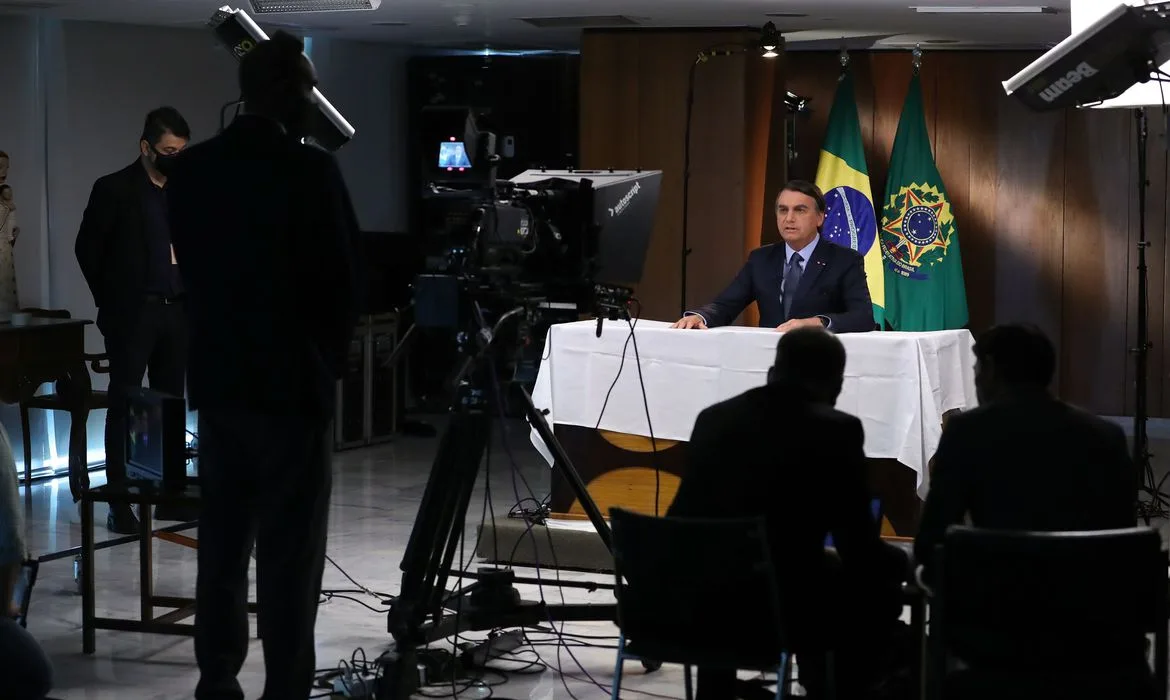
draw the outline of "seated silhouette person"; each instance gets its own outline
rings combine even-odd
[[[1021,324],[994,327],[980,336],[975,346],[975,381],[980,407],[950,418],[935,454],[930,486],[914,548],[920,579],[928,588],[936,582],[935,560],[938,545],[944,544],[947,527],[967,521],[975,527],[1016,531],[1085,531],[1134,527],[1138,474],[1127,451],[1127,441],[1121,427],[1060,401],[1047,390],[1056,368],[1056,351],[1041,330]],[[1129,694],[1148,682],[1141,639],[1110,638],[1114,631],[1100,621],[1074,613],[1052,624],[1046,635],[1044,655],[1067,660],[1050,672],[1037,667],[1037,655],[1027,637],[999,640],[998,653],[970,652],[962,658],[965,668],[985,672],[1024,670],[1026,675],[1009,682],[987,681],[1013,690],[1010,697],[1096,698],[1101,697],[1153,697],[1142,693]],[[1008,620],[1019,616],[1002,604],[997,610]],[[1108,692],[1092,687],[1101,682],[1112,686]],[[1084,665],[1086,649],[1092,647],[1089,666]],[[970,688],[971,677],[960,682]]]
[[[1057,366],[1054,346],[1038,328],[1021,325],[1002,325],[984,332],[975,344],[975,381],[979,407],[949,419],[935,454],[930,484],[915,545],[915,560],[928,568],[936,546],[943,542],[947,528],[968,518],[975,527],[1031,531],[1093,530],[1134,527],[1138,475],[1127,450],[1127,440],[1121,427],[1060,401],[1047,390]]]
[[[813,698],[824,694],[823,650],[834,650],[834,675],[838,698],[859,698],[880,676],[881,650],[897,630],[901,610],[900,589],[908,571],[905,553],[882,543],[872,511],[863,448],[863,426],[858,419],[833,408],[843,383],[845,351],[837,337],[819,328],[802,328],[781,336],[768,383],[705,409],[697,418],[689,444],[687,470],[667,515],[693,517],[764,516],[781,592],[782,611],[801,667],[801,681]],[[733,697],[735,681],[734,673],[699,668],[699,700]],[[832,533],[837,553],[824,550],[825,537]],[[745,601],[745,613],[750,613],[750,601]]]
[[[793,180],[786,184],[775,200],[776,224],[783,243],[762,246],[751,252],[746,262],[729,286],[711,303],[688,311],[672,327],[688,329],[706,329],[730,324],[754,301],[759,306],[759,326],[785,331],[803,327],[824,328],[837,333],[861,332],[875,330],[873,309],[861,255],[850,248],[840,246],[820,236],[826,213],[826,201],[819,188],[807,181]]]

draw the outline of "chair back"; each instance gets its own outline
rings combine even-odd
[[[1167,556],[1158,533],[1148,527],[1086,532],[1010,532],[956,526],[949,529],[937,559],[939,568],[932,604],[931,626],[932,640],[973,667],[1021,668],[1033,671],[1045,669],[1077,669],[1090,662],[1097,668],[1128,666],[1144,658],[1146,633],[1166,634]]]
[[[610,512],[617,592],[618,625],[632,644],[632,652],[641,657],[667,662],[746,669],[774,669],[785,647],[778,589],[763,518],[711,519],[645,516],[614,507]]]

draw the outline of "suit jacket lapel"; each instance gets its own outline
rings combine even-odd
[[[794,303],[804,297],[813,286],[821,272],[827,264],[830,253],[830,244],[823,237],[818,243],[813,253],[811,260],[807,262],[794,299]]]

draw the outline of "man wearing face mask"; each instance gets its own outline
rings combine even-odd
[[[358,227],[348,192],[333,155],[300,141],[316,108],[310,99],[317,77],[300,41],[280,31],[243,57],[238,74],[245,112],[217,136],[167,161],[168,201],[190,318],[189,408],[199,411],[201,504],[196,597],[196,654],[201,676],[194,695],[199,700],[244,698],[237,677],[249,647],[247,609],[249,555],[255,542],[260,633],[267,672],[264,699],[309,697],[315,668],[314,629],[324,563],[331,471],[333,397],[357,319],[358,293],[352,256]]]
[[[133,164],[95,181],[76,240],[75,254],[98,311],[96,320],[109,357],[109,400],[105,436],[107,481],[112,484],[125,482],[126,391],[141,386],[145,375],[152,389],[183,397],[187,347],[186,324],[183,309],[184,289],[178,273],[167,215],[166,178],[157,167],[159,159],[179,153],[187,146],[191,131],[181,114],[172,107],[160,107],[147,114],[139,143],[139,157]],[[128,504],[112,505],[106,521],[110,531],[132,535],[139,530],[136,516]],[[188,514],[171,514],[182,520]]]

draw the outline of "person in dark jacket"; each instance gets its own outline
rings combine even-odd
[[[183,285],[178,271],[167,210],[167,177],[158,168],[159,159],[175,155],[186,147],[191,135],[187,122],[174,107],[160,107],[147,114],[138,146],[140,156],[127,167],[98,179],[94,184],[75,243],[75,255],[97,308],[96,325],[103,336],[109,363],[109,407],[106,417],[105,443],[107,483],[115,485],[126,482],[126,449],[127,391],[140,387],[145,376],[153,390],[183,397],[187,344]],[[137,534],[138,521],[129,504],[111,505],[106,527],[119,534]],[[190,519],[188,513],[156,514],[161,519]]]
[[[801,680],[813,697],[825,696],[825,652],[832,650],[836,657],[832,670],[840,698],[859,698],[887,672],[880,652],[900,633],[901,585],[910,571],[905,553],[883,542],[871,506],[864,451],[864,432],[860,419],[833,408],[843,384],[846,353],[838,338],[820,328],[801,328],[781,336],[768,383],[705,409],[698,417],[688,445],[687,467],[668,516],[723,518],[764,516],[787,629],[801,667]],[[699,667],[699,700],[724,700],[734,695],[734,673]],[[825,552],[824,543],[831,533],[836,552]]]
[[[333,155],[301,141],[316,108],[310,99],[317,77],[300,41],[281,31],[243,57],[238,75],[246,112],[216,137],[190,148],[166,164],[172,229],[188,301],[190,332],[189,396],[191,409],[199,411],[199,467],[202,489],[196,595],[196,655],[201,675],[195,694],[198,700],[243,699],[238,679],[248,646],[247,602],[249,555],[255,542],[260,633],[267,672],[263,699],[308,698],[315,670],[314,629],[323,571],[331,485],[332,421],[336,383],[344,367],[360,304],[353,252],[359,230],[349,194]]]
[[[786,184],[776,197],[776,224],[783,243],[763,246],[752,251],[740,271],[724,291],[710,303],[688,311],[672,327],[688,329],[706,329],[730,324],[754,301],[759,306],[759,326],[785,331],[803,327],[824,328],[836,333],[865,332],[876,328],[862,256],[852,249],[838,245],[820,236],[826,213],[826,200],[818,187],[806,181],[794,180]]]

